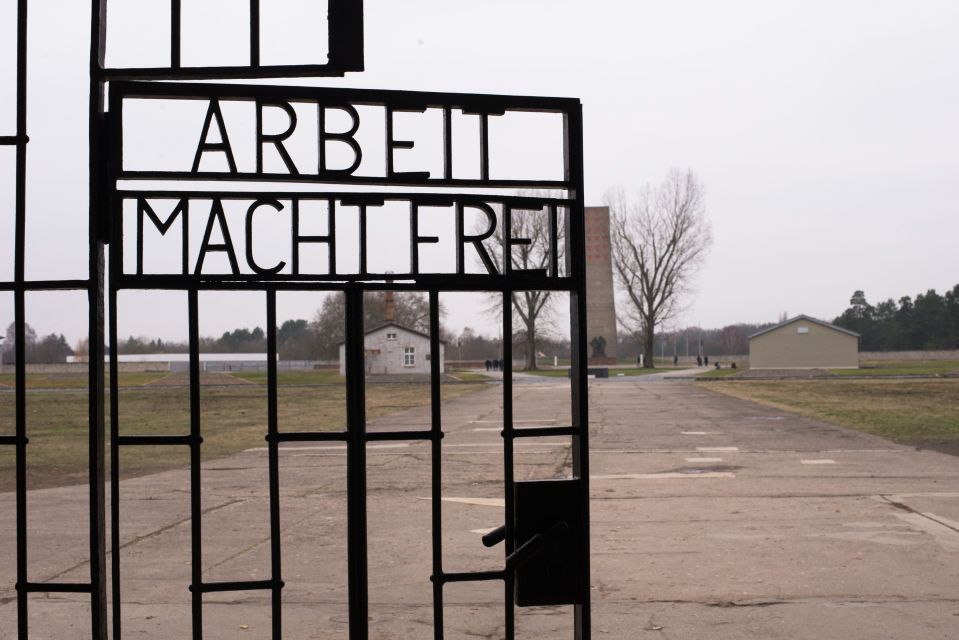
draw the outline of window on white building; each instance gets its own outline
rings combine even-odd
[[[409,367],[415,366],[415,347],[405,347],[404,352],[404,366]]]
[[[393,332],[388,332],[386,335],[386,339],[389,340],[396,340],[397,338],[397,334]]]

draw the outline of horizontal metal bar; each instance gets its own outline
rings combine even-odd
[[[114,284],[117,289],[222,290],[243,290],[266,291],[294,290],[313,291],[338,291],[356,288],[372,291],[426,291],[430,290],[470,292],[495,292],[535,290],[572,292],[577,290],[577,283],[572,278],[550,278],[544,277],[526,278],[513,274],[509,276],[492,276],[477,274],[428,274],[424,275],[396,274],[337,275],[333,276],[229,275],[218,276],[204,275],[142,275],[125,274],[117,276]],[[396,278],[391,282],[386,282],[387,278]]]
[[[115,177],[119,180],[155,180],[197,182],[212,181],[285,182],[294,183],[358,185],[379,186],[414,186],[482,188],[573,189],[573,182],[560,180],[510,179],[440,178],[410,178],[402,176],[373,176],[337,175],[326,177],[314,174],[266,173],[247,172],[177,171],[119,171]]]
[[[21,282],[7,281],[0,282],[0,291],[38,291],[61,290],[88,289],[89,285],[89,280],[70,279],[72,280],[30,280]]]
[[[462,582],[470,582],[500,580],[505,580],[507,575],[506,571],[478,571],[478,572],[444,573],[437,575],[432,575],[430,579],[433,582],[438,582],[442,584]]]
[[[16,145],[22,143],[29,143],[29,136],[23,135],[24,136],[14,135],[11,136],[0,136],[0,145],[7,145],[11,146]]]
[[[121,67],[100,69],[97,74],[101,80],[127,80],[138,79],[170,80],[189,79],[193,80],[220,79],[302,78],[313,77],[339,77],[350,71],[358,71],[362,70],[339,64],[326,64],[324,65],[310,65],[230,66],[186,67],[169,68],[165,67]]]
[[[265,436],[266,441],[270,442],[274,437],[277,442],[323,442],[338,441],[340,442],[348,440],[348,434],[344,431],[339,431],[335,432],[282,432],[278,433],[274,436],[269,435]]]
[[[271,590],[275,588],[283,588],[285,585],[283,581],[267,580],[259,581],[246,581],[224,582],[201,583],[199,586],[200,593],[229,592],[245,591],[264,590]],[[189,590],[193,593],[195,585],[190,585]]]
[[[184,189],[140,189],[120,188],[114,191],[119,199],[139,198],[174,199],[188,198],[192,199],[249,200],[257,200],[265,196],[277,200],[293,199],[308,200],[361,200],[374,198],[378,201],[409,201],[414,199],[421,204],[451,205],[457,201],[465,203],[478,201],[511,204],[515,209],[521,206],[548,205],[571,205],[575,202],[571,198],[553,197],[519,196],[508,194],[491,194],[471,193],[463,194],[424,192],[382,192],[314,191],[293,190],[281,191],[263,189],[252,191],[193,190],[184,185]]]
[[[421,440],[429,441],[435,439],[442,439],[443,433],[436,434],[431,431],[393,431],[391,432],[366,432],[366,438],[367,442],[376,441]]]
[[[511,433],[513,438],[526,438],[535,437],[558,436],[572,436],[577,435],[582,431],[577,427],[543,427],[541,428],[526,428],[518,429],[514,428]]]
[[[118,445],[143,446],[192,445],[195,441],[202,444],[202,437],[195,439],[192,435],[122,435],[118,436]]]
[[[0,436],[0,445],[17,445],[21,443],[25,444],[29,444],[29,438],[25,436],[9,435]]]
[[[326,103],[332,100],[354,104],[389,105],[395,108],[455,107],[474,113],[498,113],[504,110],[531,110],[547,112],[574,112],[582,106],[577,98],[457,93],[453,92],[430,92],[294,86],[143,82],[119,81],[111,85],[111,102],[115,104],[125,98],[161,98],[241,100],[320,101]],[[245,78],[264,77],[248,69]],[[215,77],[227,77],[222,72]],[[227,71],[226,67],[213,71]]]
[[[92,593],[94,587],[89,583],[41,583],[27,582],[25,585],[26,592],[31,593]]]

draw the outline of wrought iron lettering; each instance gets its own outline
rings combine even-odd
[[[449,273],[467,274],[470,261],[480,263],[487,276],[502,276],[490,251],[499,251],[508,256],[515,246],[530,245],[534,240],[514,235],[509,221],[511,212],[518,209],[545,211],[554,232],[549,234],[549,246],[545,247],[555,264],[563,250],[558,244],[558,219],[555,209],[570,206],[569,200],[509,197],[445,196],[433,194],[320,194],[298,193],[248,194],[234,192],[198,193],[140,192],[118,192],[119,206],[117,244],[122,257],[126,241],[122,228],[124,203],[135,204],[135,275],[177,275],[167,269],[146,266],[150,259],[168,254],[169,246],[160,243],[178,221],[181,227],[179,275],[183,277],[220,275],[207,261],[210,254],[221,254],[227,259],[231,275],[351,279],[387,274],[368,270],[367,253],[370,211],[392,203],[402,203],[409,218],[408,235],[411,256],[406,270],[389,270],[393,277],[411,278]],[[337,268],[336,237],[339,220],[347,212],[356,213],[359,241],[355,248],[360,268],[352,273]],[[270,266],[256,258],[259,242],[254,221],[289,235],[288,252]],[[444,269],[424,267],[420,259],[421,246],[446,242],[454,245],[455,262]],[[437,211],[452,218],[453,235],[446,237],[422,231],[421,214],[424,209]],[[326,213],[327,233],[310,235],[302,233],[303,203],[310,203]],[[302,252],[310,246],[324,246],[330,256],[325,270],[310,270],[302,266]],[[507,273],[520,274],[545,280],[561,278],[557,267],[547,270],[523,270],[507,266]],[[199,243],[191,238],[200,231],[190,225],[191,213],[205,221]],[[466,227],[467,212],[479,215],[474,233]],[[503,228],[501,247],[491,240],[501,224]],[[243,238],[243,249],[239,251],[233,237]],[[195,260],[190,253],[190,246],[197,246]],[[170,211],[164,217],[156,211]]]

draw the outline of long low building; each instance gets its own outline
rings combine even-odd
[[[143,354],[117,354],[117,362],[189,362],[189,353],[145,353]],[[230,362],[267,362],[267,353],[199,353],[199,362],[211,362],[215,361]],[[87,362],[87,358],[83,356],[67,356],[67,362]],[[109,356],[105,356],[105,362],[109,362]]]
[[[749,365],[751,369],[854,369],[859,367],[859,333],[804,315],[800,315],[749,336]]]
[[[199,353],[199,360],[201,371],[233,371],[266,370],[268,361],[267,353]],[[145,353],[143,354],[117,354],[117,361],[121,364],[136,363],[156,365],[156,370],[183,371],[189,370],[190,357],[189,353]],[[87,362],[86,356],[67,356],[67,363],[80,363]],[[105,356],[104,361],[109,364],[110,356]]]

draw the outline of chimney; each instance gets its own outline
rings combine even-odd
[[[384,292],[385,310],[385,322],[390,323],[394,322],[394,293],[391,289]]]

